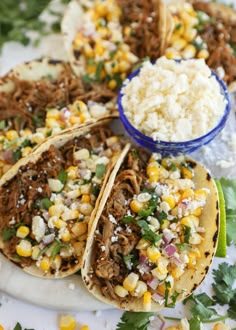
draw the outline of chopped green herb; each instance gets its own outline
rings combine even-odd
[[[149,202],[148,205],[147,209],[146,210],[142,210],[138,212],[138,215],[143,217],[147,217],[151,215],[153,213],[157,206],[158,197],[156,193],[153,193],[152,197]]]
[[[131,153],[134,158],[135,159],[139,159],[139,156],[137,150],[132,150]]]
[[[55,238],[56,242],[55,246],[52,251],[52,254],[51,255],[53,260],[54,260],[56,256],[59,252],[63,245],[61,241],[57,238],[56,239]]]
[[[100,81],[101,79],[101,74],[104,67],[104,63],[103,61],[99,61],[97,65],[95,75],[95,79],[96,81]]]
[[[131,330],[129,329],[138,330],[147,330],[150,323],[150,319],[154,314],[155,313],[147,312],[124,312],[118,324],[117,325],[116,330]]]
[[[97,164],[96,167],[95,174],[97,178],[102,178],[104,175],[106,171],[106,168],[104,164]]]
[[[22,330],[22,327],[18,321],[13,330]]]
[[[195,40],[194,39],[191,43],[196,49],[197,51],[201,51],[199,50],[203,49],[204,45],[204,42],[203,41],[201,42],[200,43]]]
[[[62,170],[60,170],[58,174],[58,178],[63,185],[65,185],[66,181],[67,181],[68,173],[66,171]]]
[[[46,133],[46,137],[48,137],[52,135],[52,130],[50,130]]]
[[[20,159],[22,155],[21,156],[22,149],[28,146],[32,147],[35,145],[33,144],[32,144],[30,140],[26,139],[25,139],[17,149],[13,151],[13,158],[14,162],[16,162]]]
[[[166,281],[165,284],[165,295],[164,293],[165,307],[167,307],[171,308],[175,307],[176,301],[179,295],[180,294],[176,291],[175,290],[171,297],[171,301],[170,303],[168,302],[170,297],[169,296],[170,291],[171,287],[171,286],[170,282]]]
[[[183,26],[181,22],[179,23],[175,26],[175,30],[177,31],[181,29],[182,25]]]
[[[1,120],[0,123],[0,130],[3,130],[6,126],[6,121],[5,120]]]
[[[176,247],[180,250],[178,251],[183,251],[190,250],[192,248],[191,245],[185,244],[176,244]]]
[[[123,255],[123,259],[127,269],[130,270],[132,269],[132,258],[135,256],[131,254],[128,255],[124,256]]]
[[[55,204],[51,201],[51,200],[47,198],[43,198],[41,201],[41,206],[46,209],[48,210],[50,207],[51,206]]]
[[[100,186],[96,185],[97,184],[92,184],[92,193],[95,197],[99,197],[98,196],[100,192]]]
[[[5,139],[4,142],[3,149],[5,150],[9,149],[16,144],[17,144],[18,140],[18,137],[16,137],[11,141],[9,141]]]
[[[134,220],[136,219],[132,216],[126,216],[122,219],[122,223],[126,224],[132,222],[136,221]]]
[[[185,226],[184,224],[184,243],[189,243],[189,241],[191,234],[191,228],[189,226]]]
[[[4,228],[2,232],[2,236],[3,242],[5,242],[9,240],[16,235],[16,229],[14,228]]]
[[[110,52],[109,55],[111,59],[114,57],[117,51],[115,50],[114,50]]]
[[[151,230],[148,224],[145,220],[140,220],[136,222],[141,229],[142,237],[146,240],[150,242],[153,246],[154,245],[162,238],[162,234],[157,234]]]

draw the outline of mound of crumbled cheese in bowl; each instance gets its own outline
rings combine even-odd
[[[227,102],[224,96],[221,92],[221,88],[215,77],[209,68],[202,59],[193,59],[179,62],[162,57],[153,64],[149,62],[144,62],[138,74],[130,80],[126,80],[122,89],[123,96],[121,101],[124,113],[128,120],[134,127],[147,136],[157,140],[172,142],[179,142],[191,140],[206,134],[217,125],[223,115]]]

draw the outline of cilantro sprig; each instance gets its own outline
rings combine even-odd
[[[150,323],[150,319],[154,314],[155,313],[147,312],[125,312],[122,316],[119,323],[117,325],[116,330],[128,330],[132,329],[139,330],[147,330]]]

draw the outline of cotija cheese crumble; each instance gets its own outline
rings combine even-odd
[[[122,105],[127,118],[133,126],[144,134],[156,140],[175,142],[186,141],[191,140],[206,134],[217,125],[223,115],[226,104],[226,101],[221,92],[220,86],[203,59],[192,59],[180,62],[161,57],[153,64],[147,61],[142,66],[138,75],[137,75],[130,80],[126,80],[122,89]]]

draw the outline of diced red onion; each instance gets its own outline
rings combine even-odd
[[[166,244],[169,244],[174,237],[174,234],[169,230],[164,229],[163,232],[163,239]]]
[[[153,290],[157,290],[156,289],[159,283],[159,281],[157,277],[153,277],[150,281],[147,282],[148,286]]]
[[[151,321],[150,325],[152,329],[161,330],[163,330],[165,326],[165,322],[164,318],[160,315],[155,316],[157,317],[153,317],[153,319]]]
[[[174,257],[173,255],[170,259],[171,263],[173,263],[177,266],[181,266],[183,263],[180,258],[174,255]]]
[[[174,255],[177,251],[176,246],[172,245],[174,244],[171,244],[167,245],[164,249],[165,252],[169,257]]]
[[[49,234],[47,235],[43,238],[43,242],[46,246],[47,245],[53,242],[55,237],[55,235],[53,234]]]
[[[157,293],[154,293],[152,296],[152,298],[155,302],[160,303],[164,302],[163,301],[164,296],[163,298],[163,296]]]
[[[6,163],[10,164],[14,164],[13,153],[13,151],[11,150],[7,150],[5,151],[1,151],[0,158],[4,160]]]
[[[140,265],[136,268],[138,268],[140,273],[142,274],[143,273],[149,273],[151,268],[148,263],[148,258],[146,256],[142,255],[139,258]]]
[[[63,108],[60,112],[60,118],[63,122],[67,122],[65,121],[71,116],[71,112],[66,108]]]

